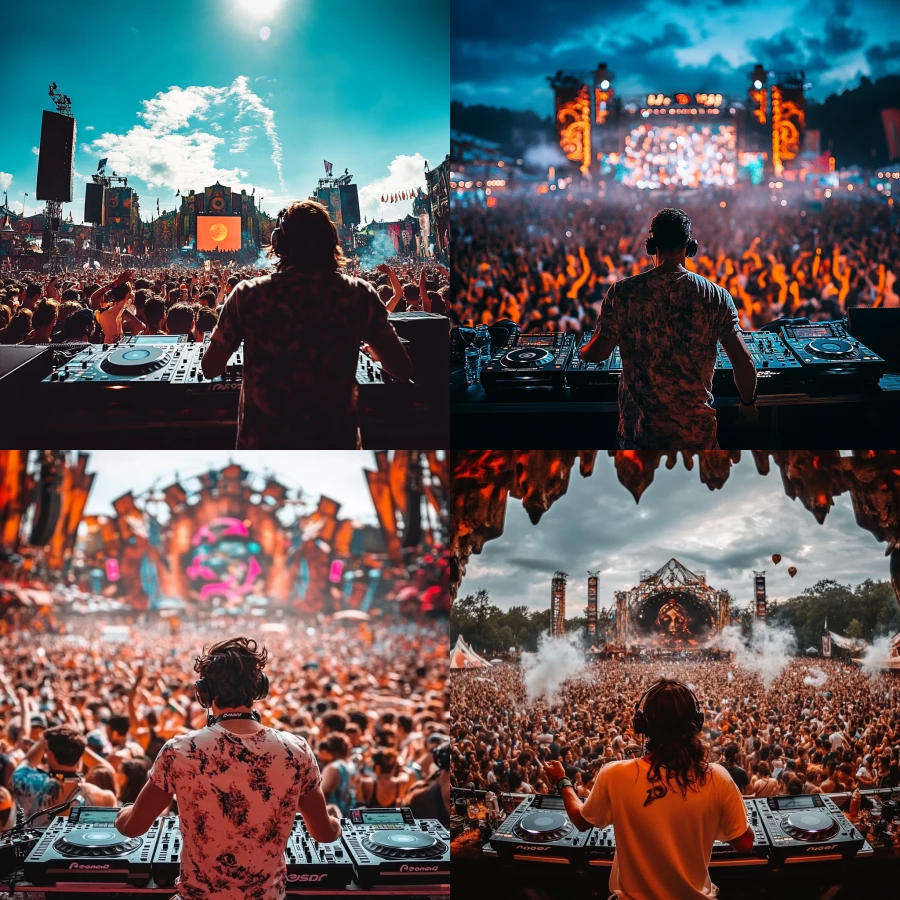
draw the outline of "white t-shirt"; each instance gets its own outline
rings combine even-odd
[[[177,797],[183,843],[180,875],[174,900],[281,900],[285,896],[286,874],[284,854],[300,798],[319,787],[321,777],[316,760],[305,740],[288,732],[267,728],[250,735],[237,735],[217,725],[174,737],[164,745],[148,776],[158,788]]]
[[[611,762],[601,769],[583,809],[584,818],[597,827],[614,826],[617,847],[608,887],[621,900],[658,900],[663,897],[684,900],[717,897],[718,889],[709,878],[708,867],[714,840],[729,841],[740,837],[748,828],[742,796],[728,772],[718,764],[710,764],[710,776],[700,790],[688,790],[684,798],[676,785],[663,781],[651,783],[647,777],[650,767],[646,759]]]

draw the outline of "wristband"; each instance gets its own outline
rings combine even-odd
[[[757,392],[755,391],[750,401],[744,401],[743,398],[739,398],[741,405],[746,406],[752,406],[756,404],[757,400]]]
[[[572,781],[568,778],[564,776],[557,784],[557,791],[560,795],[565,787],[574,787]]]

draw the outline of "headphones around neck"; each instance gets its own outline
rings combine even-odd
[[[685,254],[687,258],[693,258],[698,251],[699,245],[698,241],[694,237],[689,237],[685,245]],[[649,255],[654,256],[658,253],[658,248],[654,237],[651,231],[645,242],[645,249]]]
[[[282,208],[278,213],[275,226],[271,234],[270,241],[271,246],[274,252],[280,255],[279,245],[285,233],[284,220],[287,210],[286,208]]]
[[[649,721],[642,707],[644,698],[661,683],[657,682],[645,691],[634,707],[632,726],[635,733],[649,737]],[[697,734],[701,731],[704,723],[704,714],[699,701],[694,692],[682,682],[670,679],[663,683],[673,683],[679,685],[689,692],[694,702],[694,709],[689,723]]]

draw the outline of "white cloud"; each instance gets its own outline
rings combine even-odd
[[[229,153],[234,154],[244,152],[252,140],[252,136],[244,135],[239,138],[229,150]]]
[[[93,131],[95,130],[95,126],[89,125],[82,126],[83,131]]]
[[[109,169],[143,179],[150,188],[199,189],[216,181],[238,188],[249,187],[246,180],[248,174],[243,168],[218,166],[217,155],[226,143],[224,138],[191,125],[207,120],[213,107],[229,107],[235,121],[250,116],[260,124],[240,126],[243,137],[236,142],[231,152],[241,152],[249,141],[255,127],[262,127],[272,146],[271,159],[277,171],[282,190],[286,190],[282,175],[282,147],[276,131],[274,112],[249,88],[246,76],[239,76],[227,87],[200,86],[172,87],[143,102],[143,111],[138,114],[142,121],[124,134],[106,132],[91,142],[88,153],[109,157]],[[210,117],[218,120],[224,113],[220,109]],[[218,131],[218,122],[211,121],[211,129]]]
[[[420,152],[413,155],[397,155],[388,166],[389,175],[359,188],[360,213],[370,221],[397,221],[412,213],[412,200],[406,200],[393,203],[382,203],[379,197],[419,187],[426,190],[426,181],[424,172],[425,158]]]
[[[4,172],[0,172],[0,190],[7,190],[9,187],[14,177],[9,173]]]
[[[39,147],[35,146],[34,145],[31,149],[33,154],[39,156],[40,152]]]

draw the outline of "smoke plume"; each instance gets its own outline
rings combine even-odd
[[[767,689],[790,660],[792,654],[796,649],[796,639],[792,632],[774,627],[765,623],[759,622],[754,624],[751,635],[748,641],[741,636],[740,629],[735,626],[729,626],[724,629],[718,642],[721,647],[734,653],[735,663],[744,669],[758,674]]]
[[[541,636],[537,652],[533,654],[523,654],[522,665],[525,688],[529,703],[534,704],[539,697],[543,696],[548,703],[553,703],[563,683],[568,679],[580,674],[585,668],[584,653],[575,641],[569,638]]]

